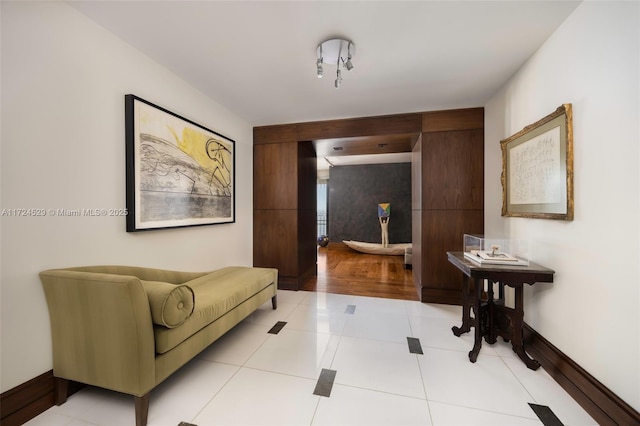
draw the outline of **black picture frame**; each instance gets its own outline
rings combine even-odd
[[[206,225],[235,223],[235,141],[221,134],[132,94],[126,94],[125,99],[126,166],[126,204],[128,212],[126,224],[127,232]]]

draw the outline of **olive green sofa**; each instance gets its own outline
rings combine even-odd
[[[133,395],[135,400],[136,425],[144,426],[147,421],[150,391],[186,363],[271,298],[273,310],[277,308],[277,268],[228,267],[210,272],[195,273],[126,266],[92,266],[42,271],[39,275],[43,286],[51,320],[53,363],[53,372],[56,383],[56,405],[66,402],[70,380]]]

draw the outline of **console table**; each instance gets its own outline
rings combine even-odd
[[[535,370],[539,368],[540,364],[525,353],[523,338],[523,288],[524,284],[532,285],[539,282],[552,283],[554,271],[537,264],[530,262],[528,266],[498,265],[481,265],[465,258],[463,252],[447,252],[449,262],[463,272],[463,310],[461,327],[452,327],[453,333],[457,336],[470,331],[473,326],[475,330],[474,348],[469,352],[469,358],[471,362],[476,362],[481,346],[483,336],[487,343],[493,344],[497,341],[497,336],[501,336],[506,342],[511,341],[513,350],[526,365],[530,369]],[[515,308],[510,308],[504,305],[504,285],[514,288],[515,292]],[[483,297],[483,280],[487,280],[489,284],[485,297]],[[498,284],[498,296],[494,297],[494,284]],[[473,309],[473,317],[470,316]]]

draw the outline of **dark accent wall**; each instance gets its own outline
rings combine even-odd
[[[391,203],[391,214],[389,224],[389,243],[411,243],[412,214],[411,207],[411,163],[395,163],[393,164],[383,164],[348,166],[335,166],[330,169],[328,204],[329,213],[328,220],[328,231],[330,240],[336,242],[352,240],[377,243],[381,243],[381,228],[378,220],[377,207],[379,203]]]

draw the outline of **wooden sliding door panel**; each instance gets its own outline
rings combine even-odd
[[[279,269],[279,275],[293,277],[298,276],[298,246],[297,242],[298,218],[298,210],[254,210],[254,228],[253,233],[254,237],[253,264],[258,267],[271,267]]]
[[[420,135],[416,143],[412,149],[411,158],[411,195],[412,193],[411,202],[412,210],[420,210],[422,205],[422,135]]]
[[[421,210],[422,202],[422,135],[421,134],[412,148],[411,161],[412,219],[412,267],[413,281],[419,295],[421,294],[422,282],[422,267],[423,263],[422,252],[422,212]]]
[[[483,130],[464,130],[445,132],[423,133],[422,152],[422,181],[423,188],[422,209],[482,209],[484,204],[484,153]]]
[[[254,209],[298,209],[298,155],[297,142],[254,145]]]
[[[451,251],[461,251],[463,247],[463,233],[483,233],[483,210],[438,210],[436,211],[422,211],[422,242],[423,258],[425,262],[422,267],[422,286],[434,289],[447,289],[457,291],[461,290],[462,277],[459,271],[448,262],[446,252]]]
[[[300,278],[300,286],[304,281],[317,273],[317,213],[314,208],[313,210],[302,210],[298,211],[298,247],[297,251],[298,261],[298,274]]]
[[[303,284],[305,280],[317,274],[317,163],[315,149],[311,141],[302,141],[298,143],[298,225],[297,236],[298,250],[297,254],[298,258],[298,277],[299,287]]]
[[[297,208],[300,210],[316,210],[317,202],[317,161],[314,147],[311,141],[298,142],[298,170],[297,174],[298,186],[298,204]]]
[[[422,285],[422,279],[423,257],[422,253],[423,247],[421,243],[422,239],[422,212],[419,210],[412,210],[412,270],[414,282],[418,290]]]

